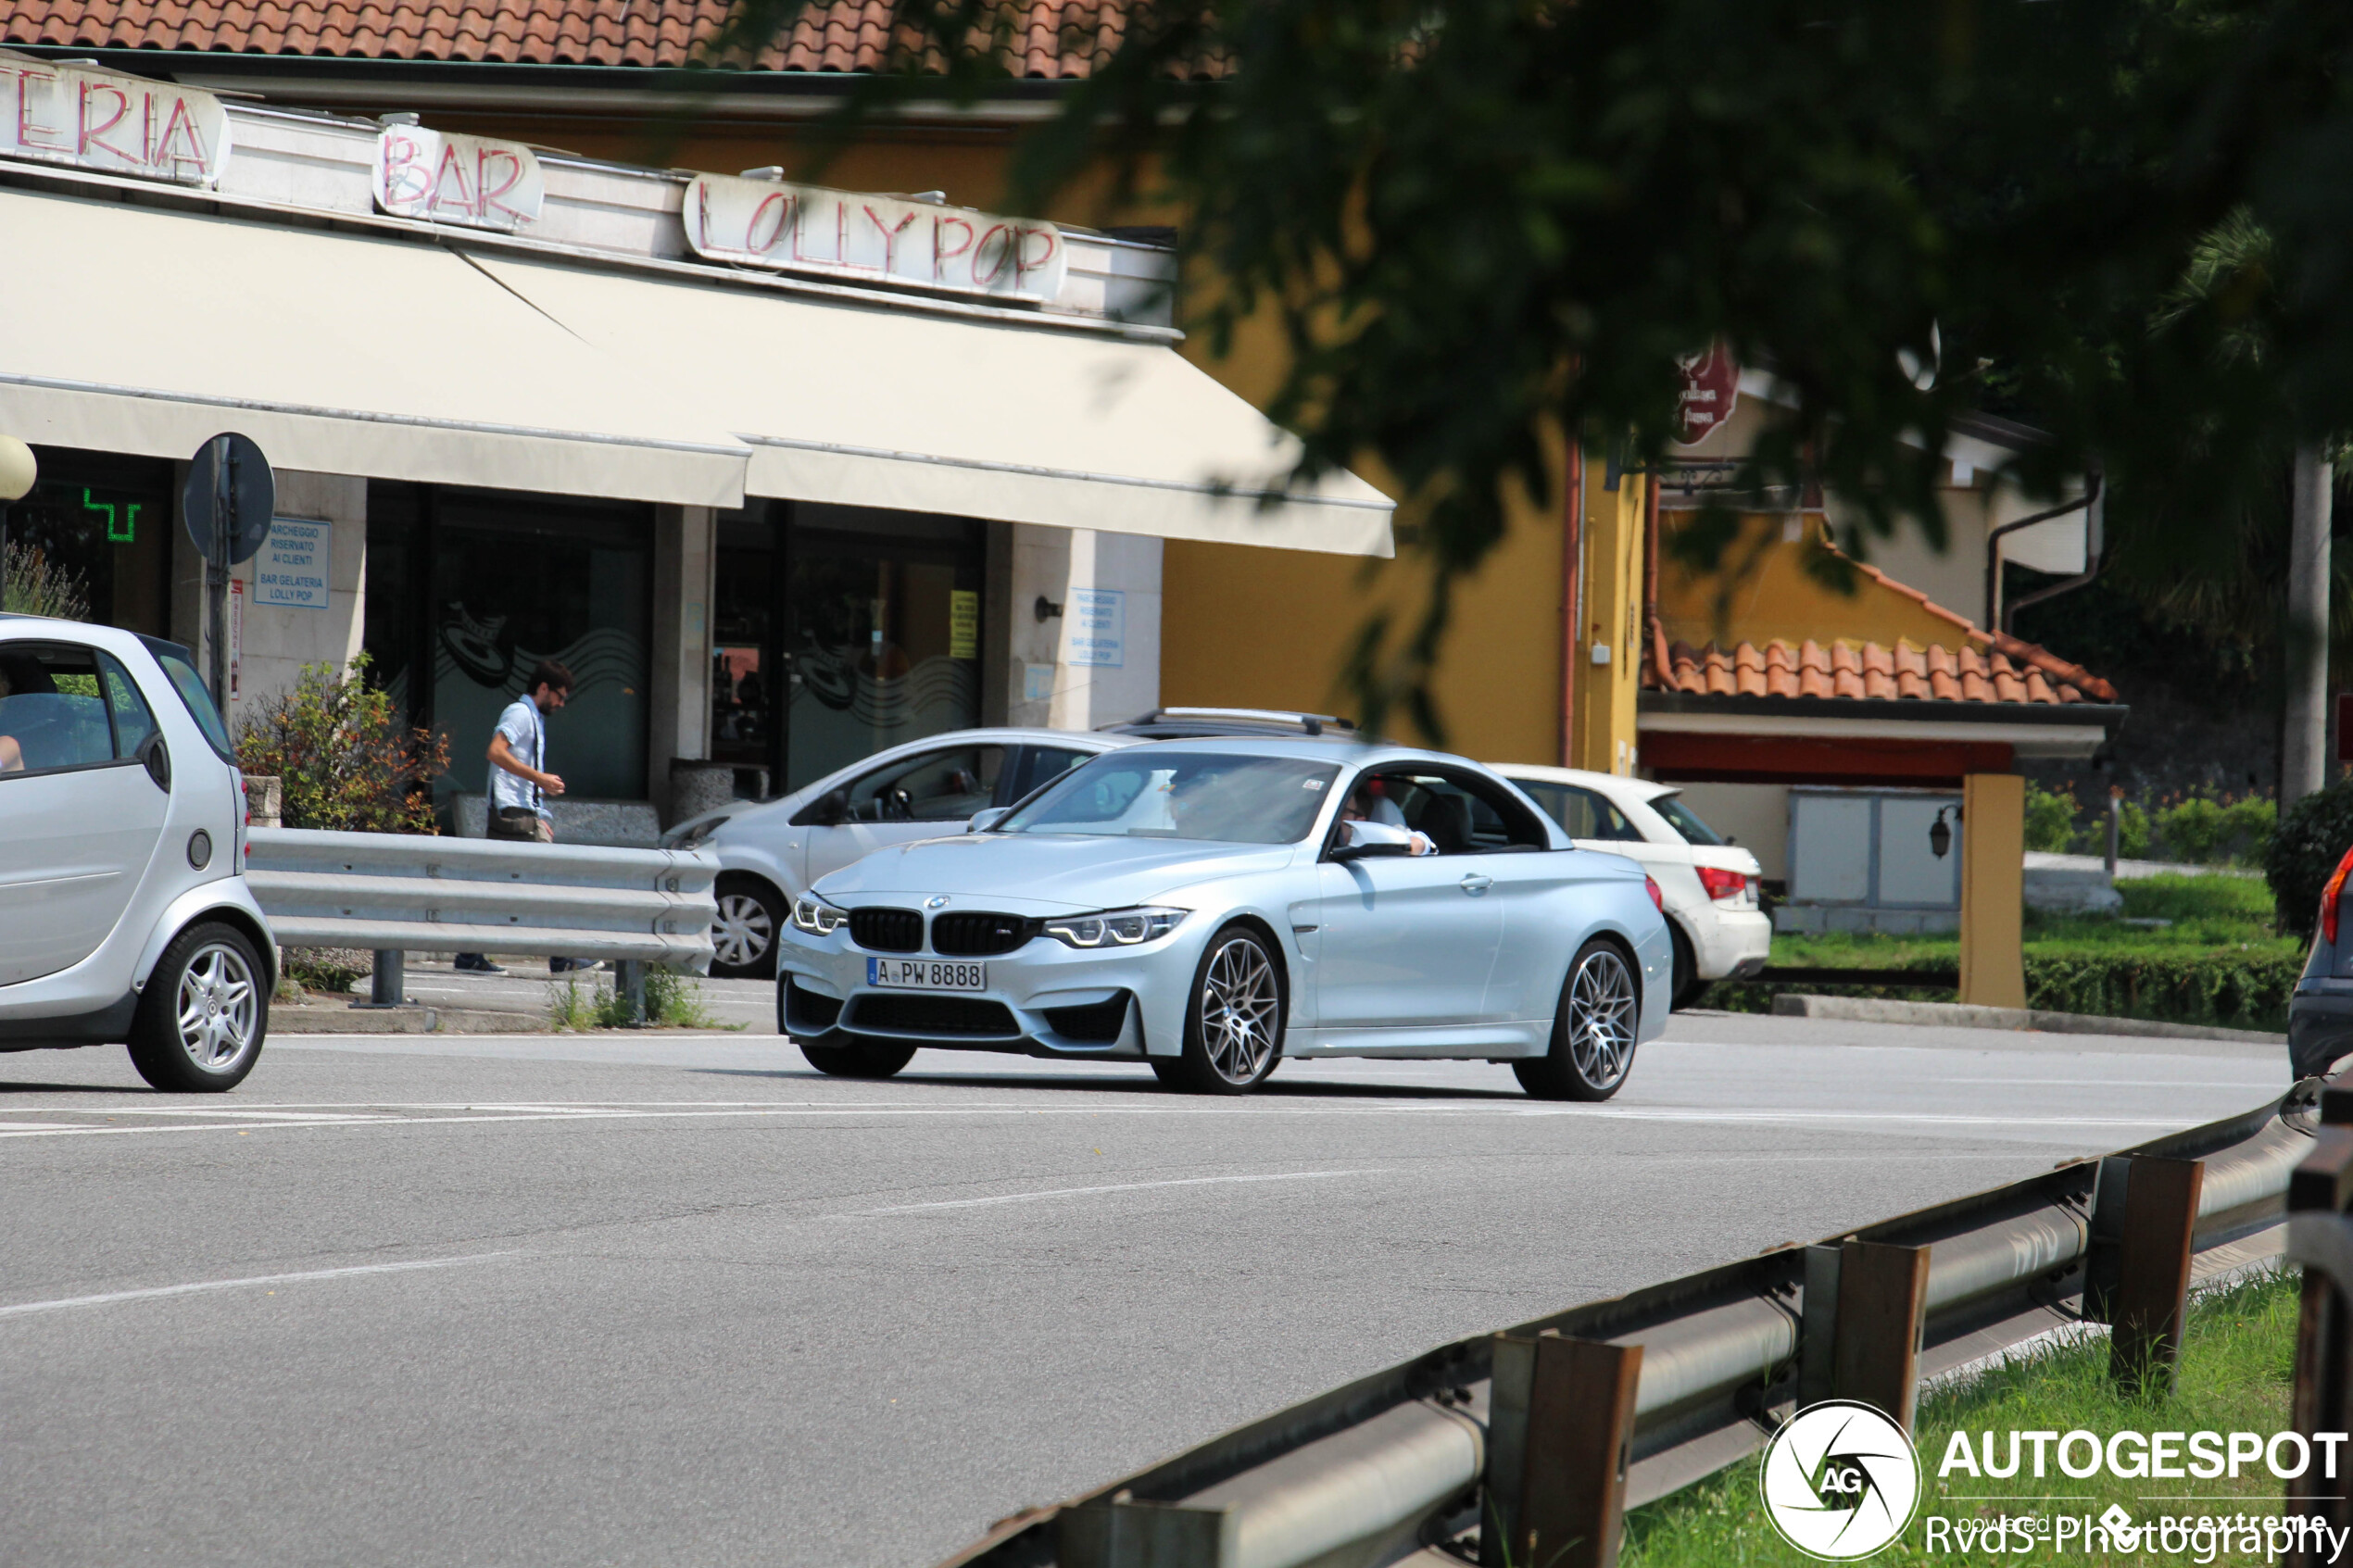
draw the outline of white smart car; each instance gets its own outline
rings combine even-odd
[[[1521,764],[1494,767],[1545,809],[1579,847],[1619,854],[1640,862],[1661,887],[1675,948],[1674,1006],[1688,1006],[1713,980],[1753,975],[1765,967],[1769,956],[1771,923],[1760,902],[1761,866],[1751,851],[1727,843],[1680,800],[1675,786],[1599,772]]]
[[[124,631],[43,618],[0,614],[0,1051],[122,1042],[146,1082],[167,1092],[220,1092],[248,1074],[264,1043],[276,963],[271,930],[243,877],[245,816],[242,777],[220,717],[185,649]]]

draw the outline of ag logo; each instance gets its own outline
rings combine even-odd
[[[1848,1562],[1871,1555],[1894,1542],[1909,1524],[1919,1500],[1920,1482],[1917,1455],[1906,1432],[1878,1409],[1857,1402],[1832,1399],[1806,1407],[1783,1425],[1768,1445],[1759,1479],[1767,1517],[1788,1544],[1815,1558]]]

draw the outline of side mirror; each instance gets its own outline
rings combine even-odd
[[[171,770],[168,748],[161,734],[152,734],[140,746],[135,755],[157,787],[169,795],[171,785]]]
[[[846,790],[836,789],[820,799],[815,813],[819,825],[831,826],[839,825],[849,817],[849,798]]]
[[[997,822],[1010,812],[1011,807],[992,807],[975,813],[968,822],[967,833],[984,833],[992,830]]]
[[[1368,858],[1406,857],[1412,854],[1413,834],[1409,830],[1392,824],[1368,821],[1353,821],[1342,824],[1342,841],[1330,851],[1329,859],[1342,863]]]

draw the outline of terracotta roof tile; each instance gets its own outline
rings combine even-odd
[[[1728,651],[1713,643],[1699,648],[1680,640],[1670,643],[1654,622],[1651,656],[1642,675],[1645,688],[1697,696],[1792,698],[1795,697],[2050,705],[2115,701],[2114,688],[2034,646],[2008,637],[1991,649],[1957,639],[1957,646],[1836,641],[1826,646],[1809,638],[1795,647],[1780,638],[1760,646],[1744,640]]]
[[[0,44],[309,55],[346,57],[662,68],[688,65],[701,44],[717,34],[731,11],[730,0],[0,0]],[[1019,77],[1047,80],[1083,78],[1108,58],[1125,34],[1128,0],[1016,0],[1009,28],[1007,69]],[[823,72],[873,71],[889,63],[892,11],[882,0],[822,0],[800,15],[789,35],[761,55],[758,69]],[[1197,62],[1191,75],[1223,75],[1221,59]]]

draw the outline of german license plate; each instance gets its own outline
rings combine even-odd
[[[868,958],[868,984],[879,987],[913,990],[971,992],[986,989],[986,963],[926,959]]]

